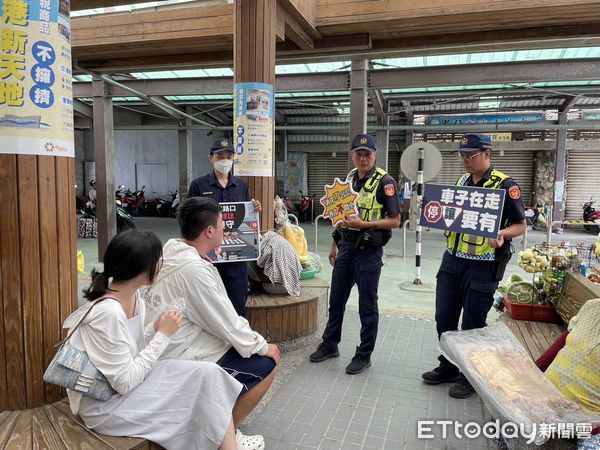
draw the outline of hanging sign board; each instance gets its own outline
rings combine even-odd
[[[496,239],[500,228],[506,190],[500,189],[492,189],[480,187],[426,184],[423,197],[423,206],[419,224],[423,226],[477,236]]]
[[[272,85],[261,83],[235,83],[234,88],[234,122],[235,174],[239,176],[258,176],[273,177],[273,143],[274,91]]]
[[[70,8],[70,0],[0,0],[0,14],[2,22],[2,38],[0,44],[0,138],[2,142],[0,153],[61,156],[74,157],[71,53]]]
[[[221,263],[245,261],[250,261],[258,259],[260,252],[260,237],[259,214],[254,208],[252,202],[226,202],[220,203],[224,227],[223,237],[221,246],[208,254],[209,258],[215,263]]]
[[[330,219],[334,227],[346,217],[352,215],[357,215],[358,211],[356,207],[356,202],[358,195],[352,188],[350,181],[342,181],[336,177],[333,184],[324,186],[325,192],[325,196],[319,199],[324,208],[323,216]]]

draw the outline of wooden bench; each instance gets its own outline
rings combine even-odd
[[[296,296],[259,293],[250,294],[246,306],[247,315],[251,328],[264,336],[268,342],[279,342],[309,335],[315,332],[319,325],[319,310],[325,308],[328,296],[329,284],[318,276],[310,279],[300,281],[302,295]]]
[[[247,317],[252,329],[261,334],[269,342],[278,342],[308,335],[316,331],[317,325],[317,314],[318,296],[308,295],[293,296],[262,293],[250,294],[246,305]]]
[[[506,312],[498,319],[505,323],[529,353],[534,361],[538,359],[564,330],[572,317],[576,315],[586,301],[595,298],[600,298],[600,286],[593,284],[580,274],[572,272],[567,272],[563,287],[561,291],[557,311],[565,325],[551,323],[516,320],[510,318]]]
[[[517,320],[510,318],[506,312],[498,319],[506,324],[515,336],[522,344],[535,362],[550,346],[560,335],[564,331],[564,327],[558,324],[551,323]]]
[[[59,449],[127,450],[131,449],[142,450],[157,450],[163,448],[144,439],[108,436],[100,434],[86,428],[81,418],[72,414],[66,398],[56,403],[33,409],[0,412],[0,448],[11,449],[30,449],[37,450],[48,449],[52,450]]]

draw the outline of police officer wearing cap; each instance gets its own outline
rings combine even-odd
[[[507,175],[494,169],[490,161],[492,149],[491,138],[481,134],[467,134],[460,140],[459,157],[467,173],[461,176],[456,184],[460,186],[473,186],[506,190],[505,199],[500,228],[497,239],[491,239],[453,232],[447,232],[447,246],[437,276],[436,299],[436,326],[439,338],[443,332],[457,329],[462,309],[462,330],[481,328],[486,326],[486,317],[493,304],[493,295],[512,255],[511,240],[523,234],[526,229],[525,213],[520,189],[516,182]],[[450,388],[449,395],[456,398],[467,398],[475,391],[459,370],[443,356],[439,355],[439,367],[421,375],[427,384],[454,383]]]
[[[260,212],[262,208],[260,202],[250,198],[248,184],[240,178],[233,176],[232,171],[234,160],[234,148],[228,139],[222,138],[214,141],[209,150],[209,160],[213,167],[212,171],[208,174],[193,180],[189,188],[188,197],[200,196],[212,198],[219,202],[241,202],[252,201],[254,208]],[[229,262],[215,265],[220,274],[228,295],[236,311],[240,316],[244,316],[246,311],[246,303],[248,295],[248,268],[246,262]]]
[[[399,226],[400,207],[397,186],[393,178],[382,169],[376,167],[376,143],[371,135],[361,134],[354,138],[351,148],[352,161],[355,167],[347,176],[347,181],[351,181],[353,188],[359,195],[357,202],[358,215],[352,215],[343,220],[343,224],[334,231],[329,260],[333,267],[329,306],[329,316],[327,325],[322,337],[322,342],[310,357],[311,362],[322,362],[329,358],[339,356],[338,345],[341,340],[342,323],[346,304],[352,288],[356,283],[359,293],[359,313],[361,322],[360,343],[352,360],[346,368],[347,374],[357,374],[371,366],[370,357],[374,349],[378,327],[378,285],[382,264],[383,247],[391,237],[391,230]]]

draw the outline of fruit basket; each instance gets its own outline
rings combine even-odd
[[[558,323],[560,320],[557,312],[553,305],[534,304],[514,303],[505,295],[504,298],[504,305],[508,314],[512,319],[519,320],[533,321],[553,323]]]

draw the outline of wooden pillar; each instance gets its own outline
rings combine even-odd
[[[275,81],[275,49],[276,13],[277,5],[276,0],[236,0],[234,12],[234,83],[245,82],[259,82],[274,85]],[[263,230],[274,228],[274,165],[272,166],[270,177],[246,177],[248,182],[251,196],[262,203],[261,226]],[[272,148],[274,148],[274,135],[270,137],[273,141]],[[275,160],[273,156],[272,160],[274,164]]]
[[[112,97],[107,95],[109,86],[98,76],[94,76],[92,81],[93,99],[93,109],[94,145],[96,168],[97,204],[96,214],[98,222],[98,253],[99,261],[103,260],[104,253],[111,239],[116,233],[115,179],[114,174],[114,131]]]
[[[57,350],[53,347],[61,338],[61,325],[67,315],[77,307],[75,176],[74,158],[65,157],[18,155],[0,155],[0,202],[3,206],[0,224],[0,410],[33,408],[60,399],[62,393],[56,386],[45,385],[42,380],[42,374]]]

